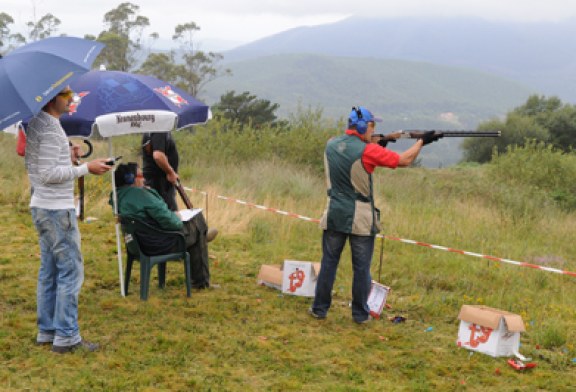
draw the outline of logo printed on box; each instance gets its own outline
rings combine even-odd
[[[289,291],[294,292],[303,285],[306,275],[304,271],[297,268],[294,272],[289,275],[289,282],[290,280]]]
[[[525,330],[523,321],[521,316],[505,311],[481,305],[463,305],[461,309],[458,317],[460,321],[457,344],[458,346],[483,353],[494,357],[516,355],[519,349],[520,339],[520,333]]]
[[[463,344],[469,344],[470,346],[475,348],[479,346],[479,344],[483,344],[488,341],[493,330],[492,328],[479,326],[475,324],[472,324],[468,327],[471,332],[469,342]],[[476,337],[475,334],[480,331],[483,334]]]
[[[287,294],[301,296],[313,297],[315,294],[315,290],[317,278],[320,268],[320,263],[314,263],[305,261],[285,260],[283,268],[282,288],[282,292]]]

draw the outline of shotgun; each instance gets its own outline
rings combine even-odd
[[[188,209],[192,209],[194,207],[193,206],[189,198],[181,184],[179,180],[178,179],[175,185],[175,186],[184,203]]]
[[[501,131],[479,131],[457,130],[432,130],[438,138],[449,137],[501,137]],[[425,133],[430,131],[418,130],[402,130],[389,134],[384,134],[378,133],[372,135],[372,142],[384,141],[393,142],[398,138],[403,139],[407,138],[410,139],[417,139],[422,138]]]

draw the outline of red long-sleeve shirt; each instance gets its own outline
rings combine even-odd
[[[368,143],[362,155],[362,160],[363,166],[368,173],[372,174],[376,167],[386,167],[394,169],[398,166],[400,157],[398,153],[394,152],[374,143]],[[362,136],[355,130],[346,129],[346,134],[356,136],[362,139]]]

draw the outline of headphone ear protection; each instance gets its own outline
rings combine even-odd
[[[353,107],[352,110],[354,110],[356,113],[358,119],[357,122],[357,129],[358,133],[363,134],[367,131],[367,123],[363,117],[360,107]]]
[[[124,174],[124,180],[125,184],[129,185],[133,184],[135,180],[135,176],[134,173],[130,172],[128,172]]]

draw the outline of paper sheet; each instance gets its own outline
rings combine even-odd
[[[202,208],[195,208],[193,209],[186,209],[180,210],[178,211],[180,218],[181,216],[181,221],[185,222],[190,220],[191,219],[199,213],[202,212]]]

